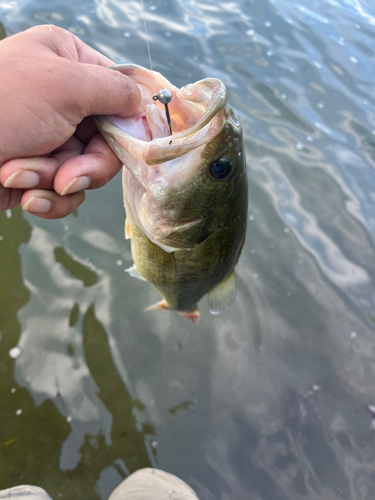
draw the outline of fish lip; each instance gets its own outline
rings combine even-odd
[[[138,70],[149,75],[153,84],[150,86],[143,82],[142,85],[147,86],[153,93],[155,83],[157,78],[172,94],[172,97],[194,103],[194,100],[190,100],[185,97],[193,94],[193,89],[203,84],[211,88],[211,96],[209,101],[206,105],[201,103],[206,109],[200,120],[189,128],[171,136],[154,139],[149,142],[138,140],[148,145],[152,145],[159,146],[163,148],[166,146],[170,147],[171,139],[174,143],[182,139],[186,139],[192,136],[200,130],[212,120],[225,106],[227,102],[227,97],[226,88],[221,80],[214,78],[206,78],[192,84],[187,84],[179,89],[172,84],[158,72],[152,71],[135,64],[119,64],[109,66],[108,69],[118,71],[127,76],[130,76]],[[129,137],[134,137],[117,127],[116,127],[120,134]],[[97,116],[96,118],[102,124],[106,121],[106,116]]]
[[[179,89],[172,84],[159,73],[133,64],[110,65],[111,70],[119,71],[132,78],[135,83],[145,87],[150,91],[154,92],[153,87],[157,85],[168,89],[172,92],[172,96],[188,104],[184,112],[186,117],[189,113],[190,106],[193,113],[195,106],[200,107],[200,117],[197,122],[188,128],[171,136],[153,139],[149,141],[137,138],[110,122],[110,118],[105,116],[98,116],[94,118],[100,130],[118,138],[118,142],[130,153],[135,155],[147,166],[156,166],[184,156],[194,150],[198,150],[215,138],[222,128],[231,109],[227,104],[227,93],[223,82],[215,78],[209,78],[187,85]]]

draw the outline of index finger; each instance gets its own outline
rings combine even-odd
[[[102,54],[86,44],[72,33],[62,28],[52,25],[39,25],[17,34],[10,37],[2,42],[9,42],[10,38],[17,39],[29,39],[29,46],[31,40],[38,45],[43,44],[47,50],[52,50],[56,55],[72,61],[97,65],[103,67],[107,67],[114,64],[112,60]]]
[[[107,67],[115,64],[113,61],[96,50],[86,44],[72,33],[68,32],[71,37],[76,49],[76,61],[81,63],[85,63],[97,65]]]

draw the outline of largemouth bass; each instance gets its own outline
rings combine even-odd
[[[199,318],[197,302],[207,293],[210,310],[214,315],[222,312],[233,302],[235,295],[235,279],[234,270],[244,242],[247,217],[247,174],[242,142],[242,130],[239,121],[227,102],[226,88],[219,79],[208,78],[178,89],[160,74],[135,65],[120,65],[110,67],[127,75],[137,84],[141,92],[144,113],[132,118],[122,118],[115,116],[95,116],[99,130],[116,155],[123,163],[123,189],[126,214],[125,237],[130,238],[134,264],[129,273],[146,280],[159,292],[163,300],[147,309],[171,309],[194,321]],[[169,107],[173,135],[170,134],[163,104],[153,100],[154,90],[167,89],[173,94]]]

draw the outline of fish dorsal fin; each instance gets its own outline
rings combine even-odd
[[[233,270],[228,276],[207,294],[208,301],[211,314],[219,314],[227,309],[233,302],[235,298],[236,289],[235,282],[235,274]]]
[[[129,268],[125,270],[129,275],[135,278],[139,279],[143,281],[146,281],[146,279],[140,274],[135,265],[134,265]]]

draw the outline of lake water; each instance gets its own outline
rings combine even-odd
[[[144,0],[154,68],[178,86],[210,76],[221,78],[228,88],[229,100],[243,124],[249,179],[249,218],[246,244],[237,269],[238,294],[234,306],[221,316],[210,316],[205,298],[200,304],[201,321],[195,326],[168,312],[142,313],[143,308],[157,300],[158,294],[146,283],[133,279],[123,271],[132,264],[129,243],[123,236],[124,219],[120,175],[102,189],[90,193],[76,214],[62,220],[48,221],[25,214],[19,209],[0,214],[0,489],[26,482],[44,487],[53,498],[104,499],[128,473],[150,464],[178,475],[194,488],[201,500],[325,500],[332,499],[375,500],[375,434],[367,405],[375,405],[375,288],[374,284],[375,178],[375,8],[372,0],[240,0],[236,2],[197,0]],[[130,62],[149,67],[140,0],[50,0],[0,0],[0,19],[8,35],[42,23],[52,23],[68,29],[117,62]]]

